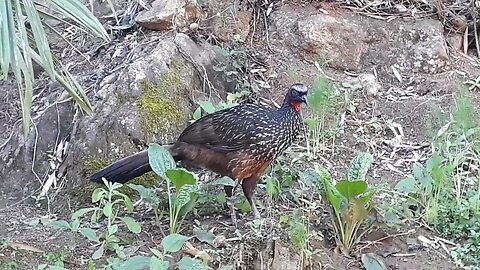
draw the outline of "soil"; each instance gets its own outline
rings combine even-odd
[[[356,111],[346,115],[343,132],[339,133],[335,141],[335,152],[328,148],[320,163],[330,169],[333,175],[342,175],[351,158],[359,151],[368,150],[375,156],[375,162],[370,174],[372,183],[392,187],[407,175],[413,162],[427,157],[431,148],[426,124],[431,116],[431,108],[438,104],[446,111],[454,101],[455,91],[470,74],[478,75],[478,66],[453,53],[454,60],[450,71],[434,75],[414,74],[415,85],[406,94],[406,86],[396,81],[382,82],[382,92],[375,98],[367,98],[361,93],[356,94]],[[292,212],[298,206],[291,202],[285,193],[278,201],[273,202],[266,197],[264,186],[259,186],[257,196],[264,219],[261,231],[252,230],[252,217],[249,213],[240,218],[238,231],[231,226],[226,210],[221,210],[217,202],[211,201],[199,207],[197,215],[189,217],[185,222],[185,235],[191,235],[195,223],[204,228],[213,229],[216,236],[223,235],[227,239],[225,247],[216,248],[192,239],[196,249],[209,251],[214,259],[211,265],[215,270],[226,265],[233,265],[238,269],[259,269],[263,261],[272,260],[271,269],[292,269],[299,260],[298,252],[289,244],[287,224],[279,222],[281,217]],[[58,230],[43,225],[43,221],[56,216],[68,220],[68,213],[77,209],[55,210],[55,201],[50,204],[37,204],[28,198],[24,200],[12,199],[9,194],[0,193],[0,269],[31,269],[41,263],[47,263],[49,258],[65,254],[65,267],[69,269],[86,269],[88,261],[95,249],[89,241],[71,232]],[[375,231],[356,247],[353,258],[336,253],[326,213],[320,205],[312,212],[310,231],[319,236],[312,241],[312,248],[317,251],[311,258],[312,269],[363,269],[358,254],[373,253],[380,257],[390,269],[456,269],[447,253],[440,247],[424,247],[418,241],[418,236],[433,238],[436,234],[425,226],[405,225],[398,230],[386,229]],[[270,71],[276,73],[277,77],[271,81],[271,88],[260,92],[263,97],[277,101],[281,99],[285,88],[295,79],[290,76],[292,69],[299,71],[295,80],[311,84],[318,71],[311,63],[300,61],[286,51],[280,42],[273,37],[266,41],[263,24],[258,24],[253,38],[251,50],[259,53]],[[163,236],[155,221],[155,217],[140,206],[134,215],[142,221],[143,231],[139,236],[130,235],[140,253],[148,254],[148,248],[159,248]],[[8,138],[18,116],[18,104],[15,91],[4,91],[0,96],[5,102],[0,103],[0,122],[6,124],[0,127],[0,143]],[[401,139],[402,147],[395,147],[388,143],[396,136],[388,126],[391,121],[400,125],[404,133]],[[73,70],[86,76],[95,74],[90,66],[85,61]],[[340,81],[353,80],[349,76],[337,71],[326,69],[326,73]],[[71,53],[62,60],[70,63],[81,62],[82,57]],[[297,153],[292,150],[281,159],[290,161]],[[99,44],[81,47],[82,52],[89,52]],[[308,191],[299,182],[291,189]],[[62,193],[56,200],[73,199]],[[211,194],[222,194],[222,189],[214,189]],[[480,95],[475,95],[475,102],[480,105]],[[64,50],[60,47],[53,47],[58,53]],[[38,87],[49,87],[44,83],[40,82]],[[305,166],[299,163],[293,166]],[[148,39],[148,33],[143,38]]]

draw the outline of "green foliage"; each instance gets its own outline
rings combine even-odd
[[[310,110],[309,116],[304,119],[308,129],[306,136],[307,148],[307,155],[315,159],[325,147],[324,146],[328,137],[332,134],[336,132],[336,123],[339,115],[336,109],[338,107],[340,99],[335,87],[330,83],[326,77],[319,77],[315,82],[312,88],[311,93],[308,97],[308,102]]]
[[[122,184],[108,182],[103,178],[105,186],[96,189],[92,194],[92,203],[99,203],[96,206],[88,208],[82,208],[78,210],[71,215],[71,221],[59,220],[51,222],[47,225],[60,229],[66,229],[79,233],[89,240],[98,244],[98,249],[92,254],[92,259],[96,260],[104,256],[106,250],[110,250],[115,251],[120,258],[126,258],[121,238],[118,237],[119,225],[125,225],[130,232],[137,234],[141,232],[141,225],[131,217],[125,217],[119,216],[119,212],[125,208],[129,214],[133,211],[133,204],[129,197],[118,191]],[[105,230],[99,234],[93,229],[86,226],[88,224],[84,224],[80,221],[86,214],[90,214],[90,223],[98,223],[101,218],[105,218],[107,223]]]
[[[472,91],[474,90],[479,91],[480,89],[480,77],[479,75],[476,79],[468,80],[464,84],[468,86],[468,90]]]
[[[149,161],[153,171],[159,176],[163,178],[166,182],[167,188],[167,192],[169,203],[170,233],[176,233],[180,231],[182,222],[185,215],[193,209],[198,198],[198,190],[197,177],[192,173],[183,169],[177,168],[172,156],[166,149],[156,144],[151,144],[148,149]]]
[[[227,100],[225,101],[220,101],[219,103],[215,104],[210,101],[198,101],[197,103],[199,106],[195,111],[193,115],[193,120],[197,120],[204,116],[215,112],[221,110],[229,108],[238,105],[238,100],[239,100],[248,96],[250,92],[244,91],[239,91],[241,92],[232,93],[228,93],[227,96]]]
[[[51,80],[58,81],[85,112],[92,113],[92,108],[83,89],[73,77],[53,56],[47,38],[45,28],[51,29],[54,33],[58,33],[57,29],[47,23],[44,19],[58,19],[65,16],[77,27],[105,40],[110,40],[101,24],[85,6],[76,0],[55,0],[49,1],[49,9],[45,8],[45,2],[36,0],[5,0],[0,6],[0,23],[1,27],[0,36],[0,79],[7,79],[9,73],[13,72],[20,91],[20,98],[22,107],[23,129],[25,137],[29,133],[31,121],[31,110],[34,93],[33,89],[34,77],[33,62],[42,67],[48,75]]]
[[[245,91],[249,93],[257,92],[259,88],[251,77],[253,75],[248,70],[250,63],[246,48],[243,43],[238,40],[236,40],[225,47],[215,46],[214,50],[218,53],[223,56],[223,60],[218,60],[213,67],[214,70],[222,73],[223,79],[227,82],[235,84],[235,92],[240,92]]]
[[[453,237],[465,241],[464,245],[456,248],[451,251],[452,256],[459,265],[468,266],[480,264],[478,253],[480,249],[480,178],[478,168],[480,161],[480,121],[479,114],[476,110],[468,93],[461,90],[455,101],[455,106],[450,115],[435,115],[435,121],[429,125],[436,128],[436,132],[432,132],[434,144],[434,154],[425,164],[415,163],[412,168],[412,173],[396,185],[396,189],[405,196],[403,209],[409,210],[405,213],[407,217],[421,217],[429,224],[433,226],[446,236]],[[411,209],[417,209],[413,213]]]
[[[335,184],[328,171],[316,165],[316,170],[320,177],[323,183],[323,188],[320,190],[325,193],[325,196],[331,208],[331,220],[334,230],[338,246],[344,254],[348,254],[353,246],[360,241],[361,237],[372,229],[374,224],[371,220],[374,220],[375,211],[372,199],[377,190],[369,188],[365,178],[366,173],[373,162],[373,157],[367,153],[361,153],[353,159],[345,178],[347,180],[340,180]]]

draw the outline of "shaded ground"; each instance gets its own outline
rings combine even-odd
[[[328,147],[320,163],[330,169],[334,175],[342,175],[350,160],[357,151],[368,150],[375,156],[375,163],[370,175],[375,184],[392,186],[404,177],[410,171],[412,162],[426,159],[431,151],[426,126],[433,104],[448,110],[457,87],[478,70],[477,66],[455,55],[459,60],[454,62],[450,71],[435,75],[415,75],[415,84],[409,88],[395,81],[382,81],[382,89],[376,98],[367,100],[362,93],[354,93],[357,98],[356,113],[346,115],[343,132],[337,135],[334,155]],[[229,219],[215,201],[199,208],[198,215],[185,221],[185,234],[190,236],[195,222],[207,229],[215,228],[215,235],[223,235],[227,240],[227,247],[216,248],[194,241],[196,248],[213,251],[214,268],[227,265],[234,265],[240,269],[250,269],[271,257],[274,253],[290,256],[291,260],[281,261],[278,256],[273,259],[273,270],[281,266],[292,267],[299,259],[288,243],[288,224],[280,223],[280,217],[290,213],[299,206],[291,201],[286,195],[273,202],[267,199],[264,186],[257,191],[265,219],[261,231],[254,230],[245,221],[251,221],[251,215],[246,215],[237,233],[229,224]],[[64,253],[66,269],[85,269],[89,258],[95,249],[89,242],[77,235],[43,226],[41,220],[59,212],[46,210],[45,205],[36,206],[29,200],[19,202],[5,195],[0,201],[0,269],[26,269]],[[390,269],[455,269],[443,248],[422,247],[417,240],[418,236],[434,237],[433,231],[420,227],[402,227],[399,232],[388,231],[392,234],[400,234],[379,242],[374,241],[386,237],[386,232],[378,232],[370,236],[368,240],[358,246],[362,253],[371,252],[381,256]],[[279,101],[284,92],[274,89],[283,89],[295,79],[290,75],[292,70],[298,70],[295,80],[313,83],[314,76],[320,71],[311,63],[299,61],[285,51],[284,47],[272,37],[267,45],[265,38],[257,38],[263,34],[263,26],[259,25],[252,47],[263,56],[269,71],[277,73],[277,77],[271,80],[272,88],[261,93],[265,97]],[[313,213],[311,229],[319,236],[312,243],[312,247],[320,252],[312,257],[313,269],[361,269],[359,258],[347,258],[333,251],[334,246],[328,229],[327,214],[317,209]],[[143,221],[143,232],[136,243],[140,251],[148,252],[148,247],[157,247],[163,237],[151,213],[144,213],[140,207],[136,212],[138,219]],[[0,109],[2,122],[12,123],[16,117],[14,98],[10,92],[0,93],[5,102]],[[355,81],[354,77],[325,68],[325,73],[341,82]],[[295,157],[302,148],[295,146],[283,159],[288,161]],[[403,134],[395,141],[392,123],[400,124]],[[9,136],[10,127],[5,126],[0,129],[2,141]],[[75,68],[87,76],[91,67],[83,64]],[[65,201],[74,199],[62,193],[57,199]],[[297,191],[306,188],[297,182],[291,189]],[[66,208],[59,215],[66,220],[70,209]],[[299,161],[294,167],[302,168],[306,165]],[[216,189],[216,193],[221,193],[222,189]]]

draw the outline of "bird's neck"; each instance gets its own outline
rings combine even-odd
[[[283,102],[282,107],[282,109],[292,109],[297,112],[300,112],[301,106],[301,102],[293,101],[291,101],[287,99]]]

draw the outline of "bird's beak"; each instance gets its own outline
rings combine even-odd
[[[301,98],[301,101],[307,105],[308,105],[308,102],[307,95],[303,95]]]

